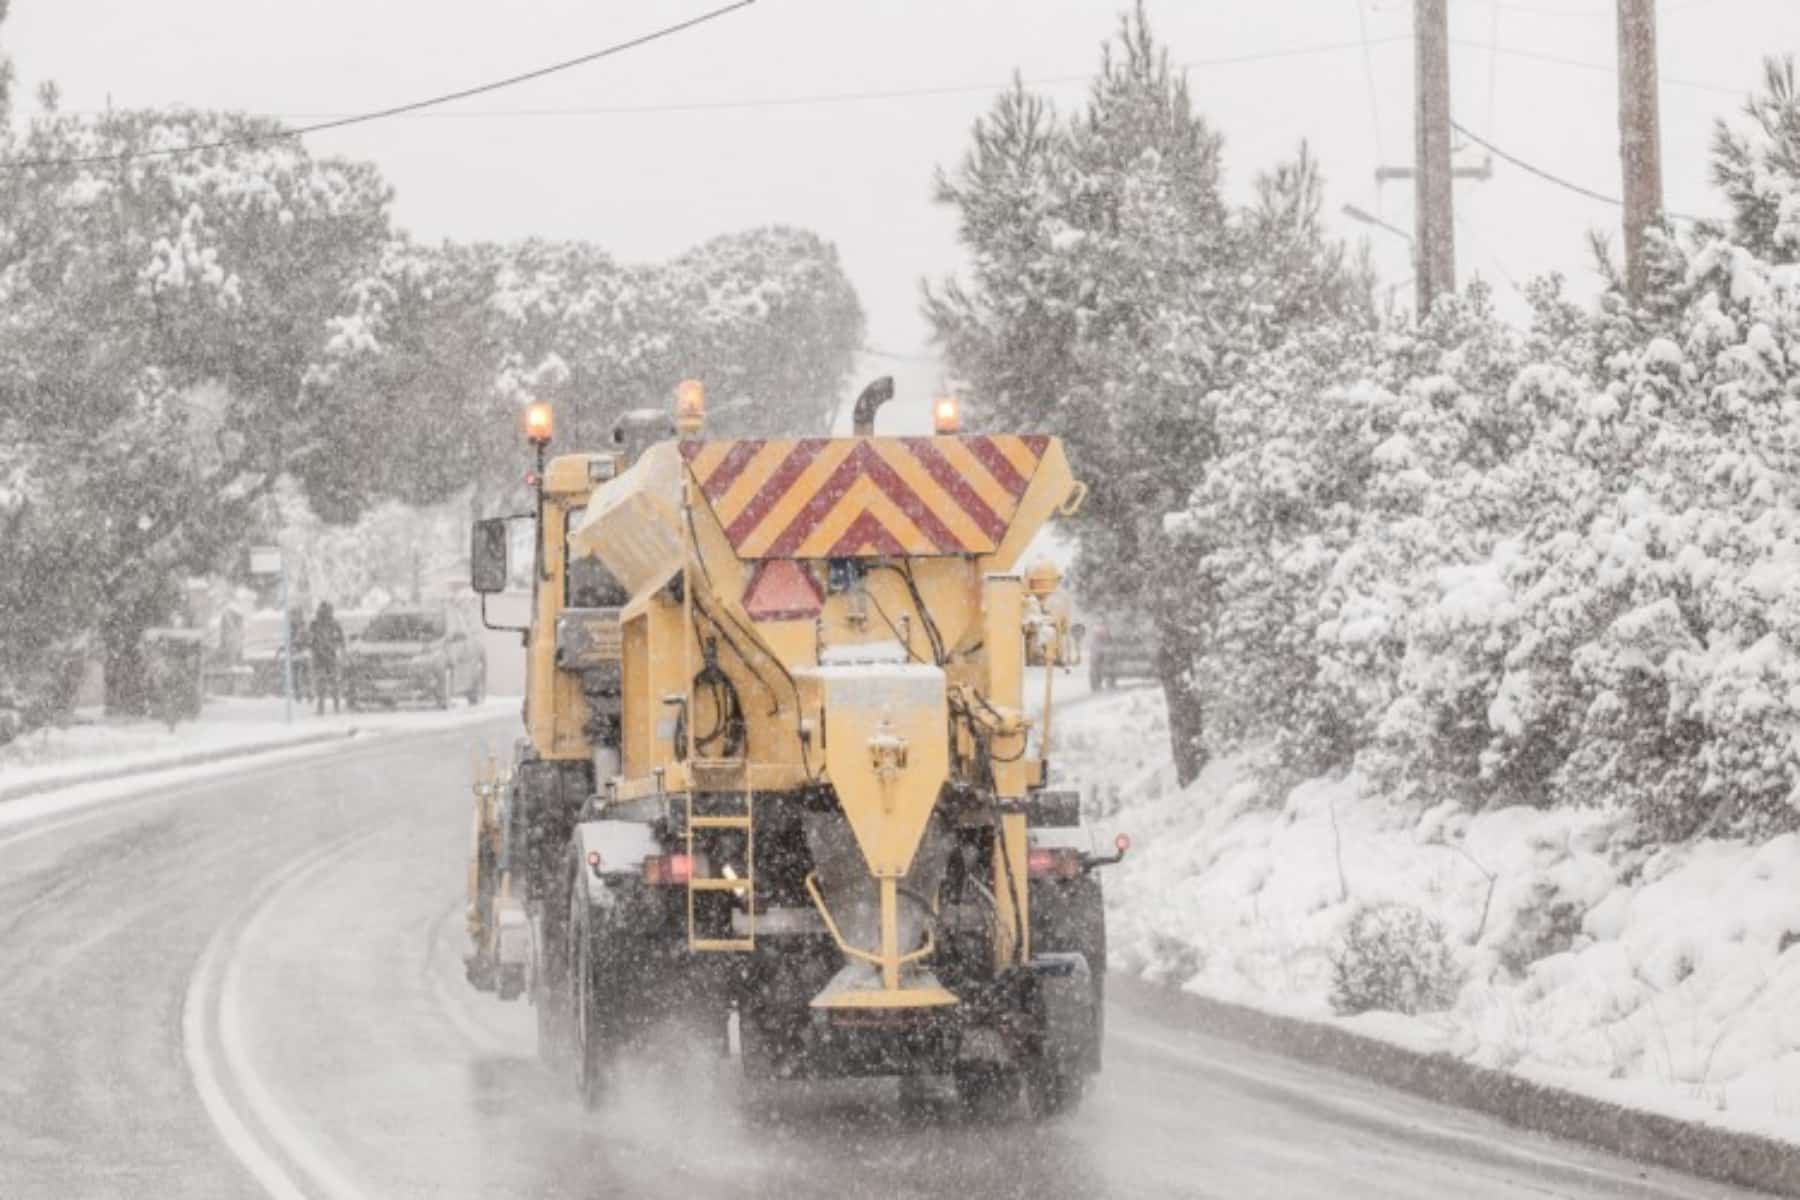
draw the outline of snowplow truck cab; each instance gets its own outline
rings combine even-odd
[[[1097,866],[1079,828],[1078,796],[1046,786],[1052,676],[1080,658],[1054,567],[1018,568],[1036,532],[1083,498],[1057,438],[1037,435],[873,436],[865,403],[853,437],[707,440],[699,431],[704,395],[690,383],[677,390],[677,435],[627,454],[565,455],[540,465],[525,726],[512,769],[478,781],[476,855],[471,877],[471,981],[536,1005],[542,1054],[568,1063],[585,1099],[598,1100],[614,1063],[648,1024],[675,1016],[722,1039],[734,1011],[745,1072],[757,1079],[856,1075],[949,1076],[969,1104],[1004,1107],[1025,1095],[1039,1114],[1068,1107],[1100,1064],[1105,937]],[[472,562],[478,592],[504,579],[507,537],[489,521],[477,525]],[[1027,666],[1044,667],[1041,695],[1026,696]]]

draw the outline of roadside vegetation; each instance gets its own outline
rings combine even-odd
[[[625,264],[592,242],[417,243],[392,221],[392,190],[373,164],[314,155],[270,121],[234,113],[152,111],[66,116],[46,88],[27,119],[14,122],[5,77],[0,80],[0,157],[28,164],[0,174],[0,547],[0,743],[67,712],[86,660],[103,660],[109,710],[143,712],[142,633],[178,612],[189,578],[247,584],[247,548],[309,523],[348,527],[375,509],[394,527],[393,505],[458,504],[480,516],[523,504],[516,451],[519,410],[531,399],[555,402],[566,444],[601,444],[621,411],[665,404],[675,380],[707,379],[715,429],[790,432],[819,428],[838,400],[862,337],[862,310],[831,245],[803,229],[765,228],[718,236],[663,264]],[[247,137],[200,153],[155,157],[155,150]]]
[[[1759,838],[1800,826],[1800,614],[1792,583],[1800,552],[1800,106],[1792,65],[1772,62],[1743,119],[1719,124],[1711,166],[1732,219],[1662,231],[1648,295],[1632,305],[1603,246],[1596,248],[1607,287],[1596,305],[1573,304],[1555,277],[1529,285],[1530,323],[1505,322],[1477,280],[1421,318],[1377,312],[1357,256],[1321,229],[1324,182],[1304,150],[1258,178],[1254,203],[1235,209],[1221,199],[1224,142],[1196,111],[1138,13],[1107,46],[1085,107],[1070,115],[1017,88],[977,125],[966,158],[939,183],[976,265],[967,278],[927,286],[926,307],[953,365],[998,422],[1063,433],[1095,490],[1078,521],[1081,583],[1096,600],[1130,602],[1157,615],[1176,764],[1185,783],[1210,759],[1254,750],[1273,799],[1303,779],[1357,768],[1372,790],[1414,806],[1623,806],[1648,842],[1731,832]]]
[[[1006,423],[1064,434],[1096,492],[1077,522],[1079,584],[1090,601],[1155,614],[1176,781],[1096,806],[1139,844],[1109,884],[1115,967],[1211,995],[1356,1029],[1619,1101],[1789,1138],[1800,1093],[1800,911],[1792,897],[1800,828],[1800,193],[1800,96],[1791,62],[1770,62],[1742,111],[1718,122],[1710,162],[1727,220],[1661,228],[1644,299],[1633,304],[1603,242],[1593,245],[1602,294],[1578,304],[1557,277],[1527,284],[1528,320],[1505,320],[1479,279],[1420,316],[1380,310],[1356,254],[1323,232],[1324,184],[1304,152],[1260,176],[1249,206],[1220,200],[1225,144],[1193,108],[1138,11],[1106,48],[1085,106],[1064,114],[1020,88],[1000,99],[938,191],[957,214],[972,270],[926,289],[926,310],[973,399]]]

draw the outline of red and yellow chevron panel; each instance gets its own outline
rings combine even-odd
[[[1001,541],[1050,441],[1044,435],[970,435],[950,436],[684,442],[681,447],[693,480],[711,507],[735,552],[743,559],[972,555],[990,554]]]

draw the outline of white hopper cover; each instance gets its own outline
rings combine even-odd
[[[662,442],[647,449],[627,471],[599,487],[569,534],[574,550],[595,555],[634,598],[647,588],[661,587],[682,565],[686,549],[682,526],[682,491],[683,465],[676,442]]]

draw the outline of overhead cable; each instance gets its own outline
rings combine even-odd
[[[1370,106],[1372,125],[1378,160],[1385,161],[1385,154],[1382,148],[1381,126],[1375,75],[1364,0],[1354,0],[1357,10],[1365,78]]]
[[[746,110],[916,98],[1002,91],[1015,86],[1049,86],[1092,82],[1093,74],[1088,73],[988,82],[876,90],[627,105],[594,105],[528,109],[466,110],[442,112],[414,112],[396,109],[392,114],[434,119],[491,119],[671,113]],[[1201,69],[1246,64],[1355,49],[1363,44],[1358,41],[1311,45],[1237,55],[1191,60],[1173,64],[1177,70]],[[321,112],[268,112],[253,114],[277,119],[320,120],[323,124],[291,132],[296,134],[333,126],[333,120],[345,114]],[[1411,35],[1392,35],[1369,40],[1370,46],[1409,41]]]
[[[336,116],[295,128],[218,139],[172,147],[109,154],[55,158],[0,161],[0,169],[9,170],[118,163],[136,159],[174,157],[215,149],[285,140],[324,131],[415,113],[448,103],[504,89],[601,60],[679,34],[753,4],[756,0],[738,0],[648,33],[582,55],[508,77],[380,109]]]
[[[1535,51],[1512,48],[1469,39],[1451,38],[1451,44],[1465,48],[1487,50],[1500,55],[1543,62],[1596,72],[1616,75],[1617,70],[1614,65],[1572,58]],[[1735,96],[1744,95],[1744,89],[1706,82],[1662,76],[1661,82],[1669,85]]]
[[[1567,180],[1514,155],[1494,144],[1452,119],[1451,127],[1501,159],[1537,177],[1570,191],[1615,207],[1624,207],[1620,199]],[[1662,215],[1672,219],[1693,223],[1700,222],[1703,218],[1665,210]]]

